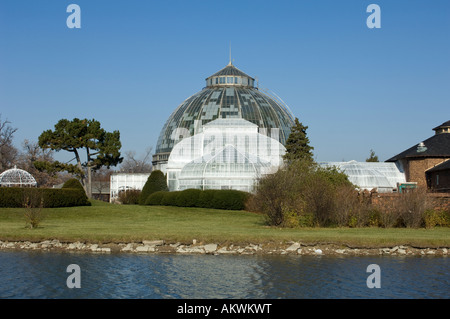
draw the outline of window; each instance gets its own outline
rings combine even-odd
[[[437,173],[436,178],[436,185],[439,185],[439,176]]]
[[[225,77],[220,77],[220,84],[224,84],[225,82]]]
[[[227,82],[228,84],[233,83],[233,77],[227,77]]]

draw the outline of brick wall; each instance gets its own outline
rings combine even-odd
[[[434,209],[439,210],[450,210],[450,193],[426,193],[432,201],[434,205]],[[395,201],[399,197],[403,194],[397,193],[370,193],[370,197],[371,203],[375,205],[375,206],[380,205],[386,204],[386,203]]]

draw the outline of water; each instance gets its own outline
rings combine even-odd
[[[115,299],[119,298],[134,299],[142,298],[159,299],[197,299],[201,298],[228,299],[245,299],[352,298],[449,298],[450,276],[448,257],[400,257],[396,256],[344,257],[318,256],[275,256],[197,255],[155,254],[151,255],[125,254],[111,254],[107,255],[82,253],[37,252],[0,252],[0,298],[85,298]],[[369,264],[379,264],[381,271],[381,288],[367,288],[366,281],[369,274],[366,270]],[[65,271],[70,264],[79,264],[81,271],[81,288],[68,289],[66,279],[72,274]]]

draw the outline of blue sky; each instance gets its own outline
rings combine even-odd
[[[19,147],[24,139],[36,140],[43,131],[49,129],[61,118],[96,118],[107,131],[117,130],[121,131],[122,151],[132,150],[140,154],[150,145],[155,149],[158,136],[165,121],[178,105],[205,86],[205,78],[224,67],[228,63],[230,41],[235,66],[259,80],[259,86],[271,90],[282,98],[301,122],[309,127],[307,132],[317,161],[365,160],[372,148],[381,160],[385,160],[433,135],[432,128],[450,119],[450,1],[365,1],[359,0],[231,1],[158,1],[0,0],[0,113],[16,127],[15,144]],[[68,29],[66,7],[73,2],[81,7],[81,29]],[[366,7],[373,2],[381,7],[381,29],[368,29]],[[56,158],[68,155],[61,153]]]

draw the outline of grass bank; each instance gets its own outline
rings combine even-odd
[[[43,209],[44,220],[37,229],[25,228],[24,210],[20,208],[0,208],[0,240],[19,241],[40,241],[48,239],[57,239],[61,241],[72,242],[76,241],[105,243],[136,242],[147,240],[163,239],[167,242],[191,243],[193,239],[206,243],[276,243],[292,241],[307,243],[330,243],[355,247],[382,247],[398,245],[407,245],[419,247],[450,247],[450,228],[418,229],[396,228],[387,229],[379,228],[278,228],[265,226],[264,216],[244,211],[215,210],[198,208],[187,208],[160,206],[116,205],[94,201],[92,206]]]

